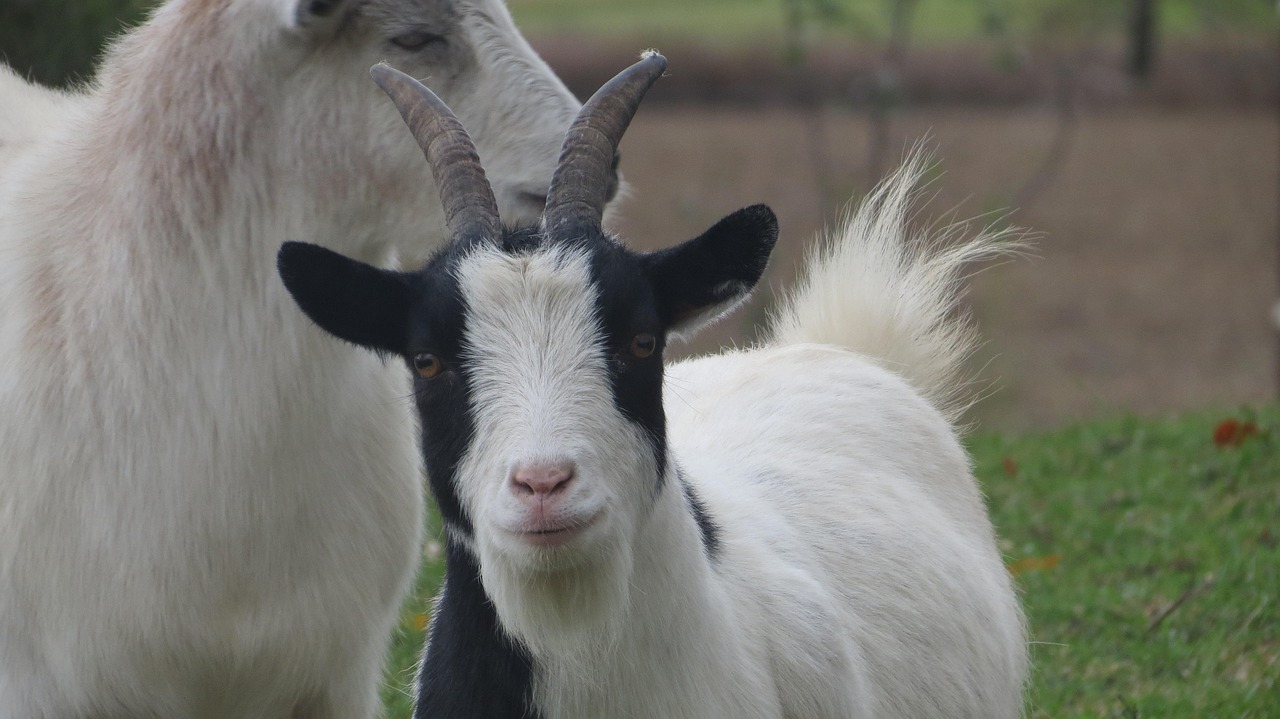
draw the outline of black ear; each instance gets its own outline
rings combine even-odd
[[[767,206],[760,204],[740,210],[722,219],[700,236],[675,247],[649,254],[645,257],[649,277],[653,287],[661,319],[670,334],[687,336],[730,310],[748,295],[763,273],[777,238],[778,230],[776,216]]]
[[[304,313],[324,330],[343,340],[381,352],[403,354],[406,350],[410,296],[408,276],[402,273],[379,269],[318,246],[299,242],[286,242],[278,253],[277,268],[286,288]]]

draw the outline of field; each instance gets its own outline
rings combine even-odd
[[[635,247],[656,248],[690,237],[730,210],[755,202],[768,202],[781,217],[782,239],[764,284],[751,303],[676,356],[753,341],[776,294],[789,286],[809,242],[911,147],[922,144],[937,160],[917,225],[974,218],[971,227],[1013,224],[1032,231],[1029,255],[978,270],[966,299],[986,342],[971,364],[983,399],[973,411],[970,449],[1028,613],[1035,667],[1028,693],[1029,718],[1280,717],[1280,404],[1280,355],[1275,316],[1280,255],[1280,61],[1275,0],[1161,0],[1159,65],[1153,78],[1138,84],[1122,73],[1122,3],[1103,0],[919,0],[902,66],[885,73],[889,2],[820,1],[845,9],[837,16],[804,15],[803,32],[787,40],[783,0],[509,0],[512,12],[539,52],[583,96],[649,46],[660,47],[672,62],[621,147],[629,195],[616,209],[611,226]],[[440,538],[432,534],[416,592],[404,607],[384,692],[390,718],[409,717],[413,668],[441,573]],[[89,42],[69,33],[92,23],[54,3],[18,3],[5,11],[23,18],[44,6],[51,21],[45,31],[0,23],[0,48],[12,59],[21,45],[45,50],[72,43],[78,55],[56,71],[87,73]],[[873,87],[887,76],[902,83],[878,127],[871,118]],[[801,58],[782,59],[796,39],[806,48]],[[102,14],[105,3],[66,3]],[[147,0],[112,0],[113,6],[137,8]]]
[[[1178,420],[1115,419],[1013,438],[992,433],[976,434],[969,442],[1011,572],[1016,575],[1029,620],[1034,668],[1028,695],[1028,716],[1034,719],[1067,719],[1075,717],[1273,717],[1280,704],[1280,533],[1274,519],[1280,515],[1280,405],[1225,413],[1197,413]],[[405,606],[385,693],[391,718],[409,717],[408,688],[439,573],[439,537],[429,543],[417,595]]]
[[[786,290],[811,239],[913,146],[922,141],[938,161],[916,222],[922,227],[956,219],[1027,227],[1035,233],[1030,255],[977,271],[967,301],[987,342],[972,363],[985,399],[974,409],[971,450],[1028,613],[1035,667],[1027,697],[1029,717],[1268,717],[1280,706],[1280,554],[1274,519],[1280,512],[1280,408],[1265,402],[1276,394],[1276,335],[1269,317],[1276,294],[1280,135],[1273,99],[1277,63],[1268,40],[1205,46],[1190,42],[1168,53],[1151,83],[1138,89],[1116,71],[1116,46],[1082,72],[1067,127],[1053,88],[1054,69],[1086,49],[1029,62],[1013,79],[988,72],[992,55],[983,48],[926,46],[907,65],[909,99],[892,106],[878,166],[871,167],[873,124],[854,84],[876,69],[878,45],[823,46],[841,30],[821,30],[807,70],[778,69],[775,3],[741,1],[730,15],[717,2],[634,4],[580,0],[514,0],[511,7],[537,47],[580,94],[584,95],[648,44],[663,48],[673,64],[624,140],[622,168],[631,189],[611,223],[635,247],[660,247],[695,235],[724,213],[757,201],[776,209],[784,232],[763,289],[750,305],[681,352],[695,354],[754,340],[776,292]],[[420,594],[406,606],[386,694],[391,717],[408,716],[407,690],[439,573],[439,539],[428,545]],[[934,44],[973,38],[976,5],[923,1],[917,37]],[[1168,34],[1206,36],[1204,3],[1167,2]],[[1222,434],[1221,421],[1233,417],[1258,433]],[[741,52],[742,40],[760,37],[763,59]],[[1275,20],[1263,13],[1253,29]]]
[[[510,0],[509,5],[523,31],[534,37],[556,33],[579,36],[639,37],[646,35],[671,39],[740,45],[745,42],[777,43],[786,12],[798,10],[807,20],[815,40],[855,38],[864,41],[887,33],[891,2],[856,0],[651,0],[641,3],[624,0]],[[1117,25],[1125,16],[1124,3],[1044,0],[915,0],[913,34],[925,42],[950,41],[993,33],[996,23],[1006,25],[1009,32],[1078,30],[1092,32]],[[1275,21],[1274,7],[1261,0],[1162,0],[1159,11],[1162,32],[1173,37],[1263,27]]]
[[[1280,128],[1271,112],[1211,109],[1171,112],[1140,108],[1085,114],[1076,123],[1074,145],[1057,175],[1035,203],[1006,215],[1012,196],[1045,155],[1057,121],[1053,112],[978,108],[929,108],[902,112],[895,122],[890,163],[921,137],[937,155],[939,173],[927,191],[937,196],[920,213],[921,222],[982,216],[975,224],[1005,221],[1035,231],[1033,253],[978,274],[969,300],[987,342],[973,368],[992,389],[973,417],[989,429],[1041,428],[1126,410],[1152,414],[1254,401],[1273,396],[1276,340],[1268,318],[1276,287],[1277,198],[1280,188]],[[774,290],[788,287],[802,252],[819,227],[834,220],[846,199],[865,192],[868,123],[864,115],[841,109],[822,110],[817,150],[810,151],[814,118],[798,111],[660,107],[642,110],[623,145],[623,170],[634,189],[616,224],[624,237],[641,246],[659,246],[692,236],[724,213],[753,202],[768,202],[779,214],[783,236],[766,280]],[[772,295],[768,292],[693,347],[696,352],[751,339]]]
[[[986,434],[971,442],[1012,569],[1018,576],[1032,627],[1035,670],[1030,698],[1031,717],[1273,717],[1280,700],[1280,555],[1274,519],[1280,506],[1280,460],[1273,435],[1280,414],[1272,410],[1236,413],[1241,426],[1259,422],[1267,436],[1251,436],[1237,445],[1223,423],[1228,414],[1200,414],[1176,421],[1119,420],[1084,425],[1046,435],[1013,439]]]

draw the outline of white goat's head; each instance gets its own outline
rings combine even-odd
[[[371,66],[384,61],[423,81],[452,105],[472,132],[490,173],[500,209],[510,222],[530,222],[540,213],[562,136],[581,106],[518,32],[502,0],[172,0],[114,46],[99,81],[118,104],[110,113],[135,113],[135,134],[118,140],[145,148],[173,167],[171,183],[199,183],[191,193],[220,208],[215,192],[238,192],[276,207],[281,193],[290,193],[324,225],[331,223],[340,249],[366,257],[386,243],[424,253],[436,244],[420,247],[423,229],[440,239],[444,226],[429,175],[395,113],[365,74]],[[172,121],[173,129],[157,126],[157,105]],[[187,179],[193,174],[215,178],[203,181]]]
[[[311,73],[319,94],[348,94],[354,101],[340,106],[366,116],[352,119],[370,129],[366,155],[385,173],[387,167],[403,167],[405,175],[423,174],[422,163],[390,108],[368,81],[365,71],[381,60],[418,79],[457,109],[459,118],[470,128],[490,175],[500,210],[512,221],[529,221],[541,211],[560,140],[580,105],[523,39],[502,0],[303,0],[286,4],[311,55],[306,70]],[[428,200],[434,202],[436,193],[428,191]]]

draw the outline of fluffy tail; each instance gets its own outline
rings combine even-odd
[[[805,277],[783,301],[773,318],[771,344],[818,343],[843,347],[867,356],[884,367],[903,376],[950,419],[956,420],[973,401],[964,369],[965,360],[977,346],[977,334],[970,319],[954,310],[963,290],[964,266],[1018,249],[1022,233],[1016,230],[987,230],[965,243],[953,240],[968,228],[962,224],[913,232],[907,225],[916,187],[925,172],[929,158],[917,152],[845,217],[838,232],[825,234],[807,259]]]

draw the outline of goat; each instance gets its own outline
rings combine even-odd
[[[520,36],[501,0],[173,0],[113,44],[91,86],[63,97],[0,72],[0,125],[25,139],[0,166],[0,716],[10,719],[269,717],[362,719],[375,715],[386,645],[418,562],[425,495],[404,376],[361,350],[336,344],[296,312],[274,275],[274,253],[286,238],[306,238],[383,266],[426,253],[445,230],[431,178],[394,110],[365,74],[384,59],[430,81],[476,129],[481,154],[498,169],[494,185],[499,205],[514,218],[538,217],[563,134],[581,106]]]
[[[413,375],[425,465],[446,529],[446,570],[420,670],[416,717],[512,719],[590,717],[682,718],[1015,717],[1021,713],[1027,654],[1021,612],[967,457],[947,416],[957,362],[973,339],[967,325],[949,317],[961,262],[1000,249],[1001,238],[988,236],[944,253],[902,242],[905,206],[922,164],[909,161],[811,262],[808,279],[777,318],[773,338],[761,346],[663,367],[663,348],[741,302],[762,275],[777,235],[776,218],[763,204],[736,211],[693,240],[649,255],[630,251],[600,229],[607,162],[643,94],[667,64],[654,53],[617,77],[589,100],[567,135],[540,225],[506,231],[463,127],[429,90],[387,70],[380,73],[431,162],[450,217],[451,242],[417,272],[380,270],[311,244],[286,243],[277,257],[280,277],[303,312],[337,338],[403,359]]]
[[[0,97],[5,101],[0,107],[0,171],[14,160],[19,151],[30,146],[43,135],[46,128],[55,123],[74,98],[71,94],[63,91],[35,86],[26,82],[9,68],[0,65]]]

